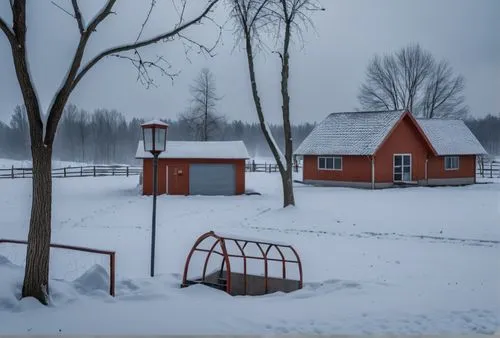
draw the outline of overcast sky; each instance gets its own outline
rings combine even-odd
[[[291,57],[291,91],[292,119],[294,123],[322,120],[329,112],[354,110],[358,105],[356,96],[368,62],[375,53],[383,54],[394,51],[410,43],[419,43],[438,59],[448,59],[455,71],[466,77],[466,99],[472,113],[477,116],[500,112],[500,0],[420,0],[416,1],[394,0],[321,0],[327,11],[313,15],[317,30],[304,32],[304,46],[296,45]],[[218,110],[229,118],[257,121],[249,87],[247,65],[241,48],[234,50],[234,37],[229,24],[213,59],[191,52],[189,62],[180,43],[158,44],[147,49],[146,54],[151,56],[162,55],[172,64],[172,72],[180,72],[173,82],[167,77],[156,76],[158,88],[147,89],[136,81],[136,71],[127,61],[110,58],[102,62],[87,75],[70,97],[70,101],[87,110],[99,108],[117,109],[130,118],[134,116],[149,118],[174,118],[187,107],[189,98],[188,88],[202,67],[209,67],[216,77],[218,94],[224,97],[218,104]],[[61,11],[48,0],[28,1],[28,48],[31,71],[42,106],[46,110],[66,71],[78,38],[78,29],[73,18]],[[117,14],[109,18],[93,36],[86,54],[86,60],[104,48],[134,40],[147,13],[149,0],[120,0],[115,7]],[[271,122],[278,122],[280,117],[279,66],[275,54],[261,54],[258,60],[258,78],[266,115]],[[7,122],[15,105],[22,103],[7,39],[0,32],[0,119]],[[171,0],[159,0],[153,16],[143,36],[153,36],[173,26],[176,17]],[[191,28],[189,35],[209,44],[216,38],[217,32],[213,24]],[[105,1],[80,1],[87,23]],[[0,0],[0,16],[11,23],[8,1]],[[188,15],[195,15],[203,0],[190,0]],[[224,22],[227,15],[225,6],[219,6],[215,15],[218,22]],[[56,0],[63,7],[71,9],[70,0]]]

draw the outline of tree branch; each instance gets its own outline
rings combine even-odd
[[[140,32],[139,33],[135,41],[136,42],[139,40],[142,35],[144,29],[149,20],[150,17],[153,9],[156,4],[156,0],[151,0],[151,4],[149,10],[145,19],[141,26]]]
[[[81,64],[86,45],[91,35],[97,27],[106,17],[112,13],[112,9],[116,1],[117,0],[108,0],[106,4],[90,23],[87,30],[81,35],[80,40],[66,77],[63,82],[63,84],[55,96],[54,99],[49,108],[49,115],[47,120],[46,131],[44,139],[44,145],[52,145],[54,139],[58,124],[63,112],[64,105],[74,87],[73,84]]]
[[[0,19],[0,28],[4,33],[9,41],[12,47],[15,45],[15,36],[13,32],[8,26],[6,22],[1,18]]]
[[[78,1],[79,0],[72,0],[72,4],[74,11],[74,16],[77,21],[80,33],[82,35],[84,34],[85,30],[84,26],[81,12],[79,8]]]
[[[212,0],[210,4],[207,7],[200,15],[184,24],[180,25],[174,29],[168,32],[158,35],[155,37],[141,41],[129,44],[119,46],[108,49],[102,52],[89,61],[78,74],[72,84],[72,89],[79,83],[85,74],[103,58],[110,55],[143,47],[159,42],[163,40],[171,38],[190,26],[195,24],[201,21],[211,10],[218,2],[220,0]],[[89,28],[90,31],[90,25]]]
[[[137,80],[148,88],[151,86],[156,86],[152,78],[149,74],[149,69],[156,69],[160,71],[161,75],[165,75],[169,77],[173,80],[174,77],[178,75],[178,73],[171,73],[166,70],[172,67],[163,57],[157,57],[157,59],[153,61],[144,60],[138,51],[134,52],[135,57],[126,56],[118,54],[112,54],[112,56],[130,61],[137,70],[138,71]],[[167,65],[166,68],[160,64],[163,63]]]

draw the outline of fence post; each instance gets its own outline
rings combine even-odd
[[[22,171],[22,178],[25,178],[25,171],[23,166]]]
[[[490,164],[490,178],[493,178],[493,160]]]
[[[126,175],[128,178],[129,174],[129,166],[127,166],[126,169]]]
[[[64,176],[65,178],[66,176],[66,167],[63,168]]]
[[[255,172],[256,171],[256,167],[255,160],[252,160],[252,172]]]
[[[11,178],[14,179],[14,165],[12,165],[11,172]]]
[[[93,175],[95,178],[96,174],[96,168],[94,164],[93,169]]]
[[[83,177],[83,168],[81,165],[80,170],[80,176]]]
[[[115,170],[113,166],[112,168],[112,176],[116,175],[115,174]]]

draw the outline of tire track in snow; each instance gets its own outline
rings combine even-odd
[[[394,240],[405,239],[416,239],[423,240],[430,243],[442,243],[461,244],[471,246],[479,246],[494,247],[500,245],[500,241],[496,240],[472,239],[457,238],[426,235],[418,235],[394,233],[360,232],[362,233],[352,234],[326,231],[322,230],[312,230],[288,228],[282,229],[268,227],[248,226],[243,225],[243,227],[250,229],[288,233],[302,233],[333,236],[344,237],[365,238],[388,239]]]

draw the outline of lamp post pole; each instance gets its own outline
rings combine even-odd
[[[153,207],[152,218],[151,241],[151,253],[150,276],[154,278],[155,266],[156,223],[156,208],[158,188],[158,158],[161,153],[166,150],[166,140],[168,124],[158,120],[154,120],[147,123],[142,124],[144,151],[153,154]]]
[[[152,222],[152,226],[151,249],[151,267],[150,276],[154,278],[155,251],[156,231],[156,208],[157,192],[158,170],[158,159],[159,153],[154,152],[153,155],[153,203]]]

